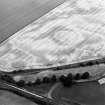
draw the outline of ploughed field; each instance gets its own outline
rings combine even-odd
[[[104,16],[105,18],[104,4],[103,2],[98,4],[98,1],[96,6],[94,3],[90,4],[85,0],[68,0],[68,1],[54,9],[39,19],[13,35],[2,43],[0,45],[0,70],[3,71],[11,72],[12,71],[21,69],[21,70],[33,68],[43,68],[73,63],[82,61],[86,60],[99,58],[104,56],[105,46],[105,35],[104,37],[105,32],[104,21],[105,21]],[[88,9],[79,4],[83,3],[84,5],[88,5]]]
[[[39,19],[18,32],[5,41],[0,45],[0,69],[3,75],[1,75],[1,79],[9,83],[22,88],[49,98],[66,105],[79,105],[77,104],[84,105],[105,105],[105,85],[99,85],[97,81],[99,79],[105,74],[105,57],[104,59],[105,53],[105,28],[104,24],[105,18],[105,13],[104,2],[96,2],[90,3],[85,0],[70,0],[59,6],[44,16]]]

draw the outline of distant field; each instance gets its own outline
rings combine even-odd
[[[0,90],[0,105],[38,105],[24,98],[9,92]]]

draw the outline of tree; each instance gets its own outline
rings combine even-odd
[[[62,82],[62,83],[64,87],[68,87],[72,86],[72,80],[67,78]]]
[[[77,80],[81,79],[81,77],[80,73],[77,73],[74,77],[75,80]]]
[[[6,74],[5,74],[1,76],[1,79],[11,83],[15,83],[15,82],[11,76]]]
[[[34,84],[37,85],[41,84],[41,80],[39,78],[37,79],[36,80]]]
[[[50,78],[48,77],[44,77],[42,82],[45,83],[49,83],[50,82]]]
[[[82,74],[81,79],[88,79],[90,75],[89,72],[86,72]]]
[[[57,80],[56,75],[52,75],[51,80],[52,82],[56,82]]]
[[[21,87],[25,86],[25,81],[23,80],[18,81],[16,84],[18,84],[16,85]]]
[[[72,73],[69,73],[67,76],[68,79],[73,79],[73,77]]]
[[[66,81],[66,76],[62,75],[59,77],[59,81],[62,82]]]

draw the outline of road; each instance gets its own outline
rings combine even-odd
[[[11,84],[4,81],[0,80],[0,88],[4,88],[2,89],[10,91],[20,96],[26,97],[25,98],[30,100],[40,105],[59,105],[59,103],[58,103],[53,100],[43,96],[33,93],[23,88],[20,88]]]

